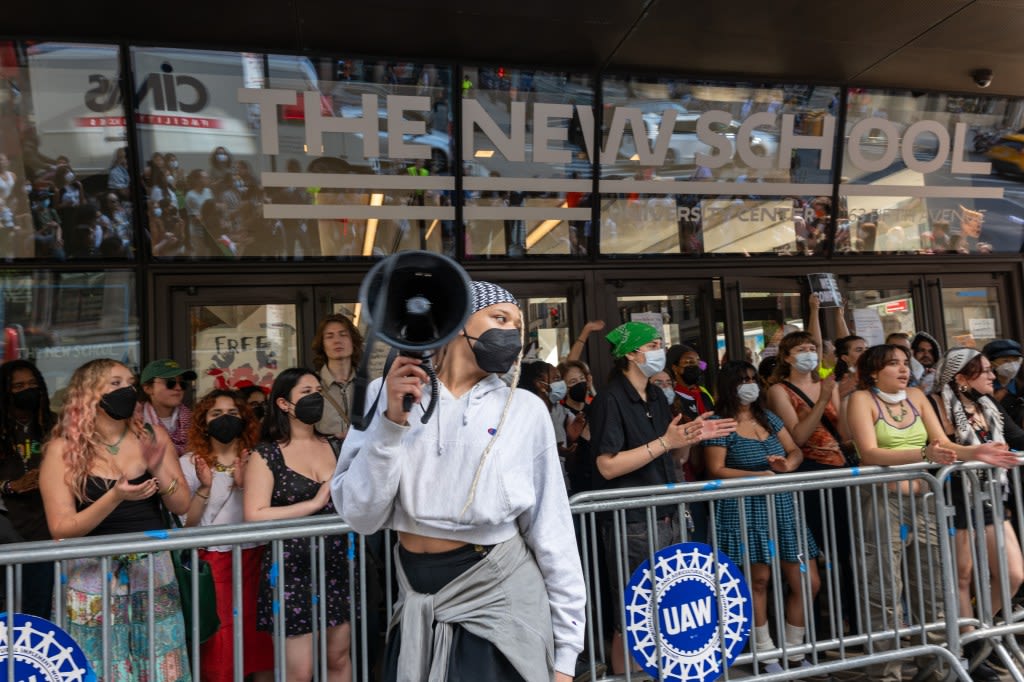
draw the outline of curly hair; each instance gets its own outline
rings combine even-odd
[[[247,402],[239,392],[222,389],[214,389],[202,397],[193,408],[193,414],[187,442],[187,450],[200,457],[211,467],[215,464],[216,458],[211,448],[210,437],[207,431],[207,414],[220,397],[230,397],[239,411],[239,416],[245,423],[245,429],[238,439],[241,452],[250,449],[258,442],[260,426]]]
[[[65,481],[79,503],[87,500],[85,490],[90,470],[102,441],[96,429],[96,414],[105,391],[109,374],[116,367],[125,365],[112,359],[94,359],[77,368],[71,377],[67,389],[67,394],[59,421],[54,428],[51,441],[61,438],[65,441],[64,459],[66,467]]]

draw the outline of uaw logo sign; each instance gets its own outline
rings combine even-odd
[[[660,550],[654,555],[653,585],[649,561],[645,560],[633,573],[625,593],[627,635],[633,656],[649,675],[658,680],[659,668],[663,679],[682,682],[711,682],[717,679],[744,649],[750,634],[752,619],[752,603],[749,590],[739,569],[722,553],[717,553],[709,546],[699,543],[679,543]]]
[[[8,630],[6,614],[0,614],[0,679],[7,679],[8,657],[14,655],[14,680],[21,682],[95,682],[97,678],[80,646],[63,630],[45,619],[16,612],[13,616],[13,627]]]

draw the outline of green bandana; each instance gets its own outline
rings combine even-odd
[[[638,322],[627,322],[614,329],[606,335],[606,339],[613,345],[612,355],[617,358],[622,357],[631,352],[635,351],[644,345],[660,337],[660,332],[649,324]]]

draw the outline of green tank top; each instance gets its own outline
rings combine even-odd
[[[928,436],[925,424],[913,402],[908,400],[909,404],[914,416],[914,421],[905,427],[897,427],[890,424],[884,419],[884,408],[878,398],[871,392],[878,407],[879,416],[875,423],[876,440],[878,447],[893,450],[917,449],[926,445],[928,441]]]

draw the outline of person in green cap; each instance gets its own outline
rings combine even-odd
[[[646,323],[628,322],[613,329],[605,338],[611,343],[616,370],[605,389],[599,392],[591,406],[591,450],[596,456],[595,487],[613,489],[676,483],[676,461],[685,462],[691,445],[706,439],[727,435],[735,430],[735,420],[705,420],[709,413],[683,425],[681,415],[673,418],[668,403],[659,388],[648,383],[649,378],[665,368],[666,357],[659,331]],[[655,551],[681,540],[677,506],[669,504],[655,508],[656,527],[648,527],[647,510],[640,508],[626,511],[626,537],[617,536],[615,524],[607,523],[603,528],[609,571],[613,582],[624,584],[630,574],[648,555],[648,538],[653,535]],[[613,673],[624,673],[620,622],[611,648]],[[626,571],[622,581],[618,580],[616,555],[624,556]]]
[[[147,364],[141,374],[140,381],[143,390],[141,396],[141,416],[144,422],[154,427],[158,424],[162,425],[168,433],[179,457],[185,453],[192,415],[190,409],[184,402],[191,383],[198,377],[193,370],[185,368],[172,359],[160,359]]]

